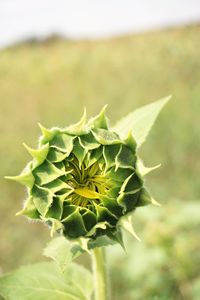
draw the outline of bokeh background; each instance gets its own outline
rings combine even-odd
[[[190,10],[184,6],[186,1],[172,1],[186,14],[187,18],[176,17],[177,10],[171,8],[171,14],[166,15],[162,6],[163,18],[156,19],[159,5],[157,1],[141,2],[140,14],[135,21],[142,19],[144,27],[141,23],[128,22],[124,28],[121,24],[125,18],[125,10],[122,19],[116,19],[117,14],[112,14],[117,5],[112,1],[109,5],[110,13],[104,20],[102,14],[100,19],[105,26],[103,30],[90,31],[92,23],[84,30],[84,19],[76,19],[76,30],[80,29],[79,34],[70,32],[70,39],[55,27],[50,27],[40,9],[40,18],[48,30],[42,33],[42,41],[39,26],[34,28],[34,18],[26,24],[20,19],[21,24],[27,28],[32,24],[33,29],[28,32],[24,41],[24,34],[20,35],[20,27],[15,25],[19,20],[18,9],[24,17],[24,21],[28,22],[28,12],[18,5],[12,6],[12,1],[7,2],[10,6],[5,5],[6,1],[0,0],[0,15],[8,18],[0,18],[0,26],[5,35],[0,35],[0,171],[0,221],[0,273],[4,273],[21,265],[35,262],[43,259],[42,250],[50,238],[48,229],[39,223],[28,222],[24,217],[15,217],[15,213],[22,208],[22,200],[26,198],[24,187],[5,180],[2,176],[18,174],[30,158],[22,146],[24,141],[32,147],[37,147],[37,139],[40,134],[38,121],[47,127],[56,126],[65,126],[78,120],[85,106],[90,117],[95,114],[108,102],[108,113],[111,124],[137,107],[171,94],[173,98],[160,115],[147,141],[139,152],[147,165],[162,164],[161,168],[148,175],[147,183],[155,198],[162,203],[162,208],[146,207],[138,210],[134,216],[135,228],[142,240],[141,244],[126,235],[127,255],[117,246],[108,247],[108,254],[112,285],[113,300],[200,300],[200,246],[199,242],[200,222],[200,184],[199,180],[200,164],[200,28],[197,15],[187,15],[190,11],[200,12],[198,1],[190,1]],[[133,20],[138,11],[133,9],[135,1],[125,1],[129,18]],[[104,5],[106,11],[106,2],[93,1],[99,5]],[[49,20],[54,20],[53,14],[48,14]],[[66,13],[71,14],[69,2]],[[95,24],[95,14],[90,22]],[[148,19],[150,12],[155,14]],[[115,1],[119,7],[121,1]],[[10,27],[5,24],[10,21]],[[92,4],[89,0],[85,4]],[[165,22],[158,22],[164,18]]]

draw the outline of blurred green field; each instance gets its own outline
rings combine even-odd
[[[200,163],[200,58],[199,54],[200,44],[200,26],[176,29],[102,41],[91,41],[73,42],[54,40],[39,44],[24,44],[0,52],[0,131],[1,135],[0,152],[0,187],[1,191],[0,206],[1,225],[0,230],[0,273],[14,268],[22,264],[30,263],[41,259],[42,248],[49,239],[49,229],[38,223],[34,224],[21,217],[15,217],[15,212],[19,210],[25,197],[24,188],[13,182],[6,181],[2,176],[18,174],[30,158],[22,146],[23,141],[33,147],[37,145],[37,138],[40,133],[37,121],[48,127],[57,125],[65,126],[79,119],[85,105],[90,116],[98,112],[105,103],[109,104],[108,113],[112,125],[118,119],[137,107],[171,94],[174,98],[163,111],[140,153],[147,165],[162,163],[162,167],[148,177],[148,184],[154,195],[163,205],[161,209],[156,208],[156,220],[162,218],[162,230],[158,232],[151,229],[148,237],[148,224],[155,217],[151,210],[146,209],[140,220],[140,209],[137,214],[138,223],[147,225],[138,227],[145,240],[143,252],[139,248],[138,255],[144,253],[144,264],[148,253],[148,247],[156,251],[160,249],[167,253],[157,269],[155,260],[143,272],[142,278],[146,280],[142,294],[143,282],[139,288],[137,279],[127,281],[125,274],[120,285],[129,290],[126,294],[118,287],[118,298],[124,300],[159,300],[179,299],[194,300],[200,299],[199,281],[200,271],[195,269],[200,263],[200,256],[192,254],[199,252],[200,248],[196,243],[200,226],[200,221],[192,224],[193,214],[199,209],[200,189],[199,179]],[[177,235],[169,220],[181,219]],[[174,262],[177,252],[180,251],[186,264]],[[183,241],[179,250],[171,249],[172,245],[176,248],[176,240],[179,235]],[[174,277],[177,285],[181,284],[181,293],[174,293]],[[125,262],[127,258],[121,251],[117,261]],[[137,248],[135,240],[131,245],[137,260]],[[169,231],[172,242],[165,242],[165,233]],[[130,276],[140,276],[134,270],[134,258],[132,261],[133,273],[129,272]],[[175,257],[171,266],[171,272],[167,272],[172,255]],[[114,286],[120,286],[119,279],[113,278]],[[160,277],[167,283],[159,284]],[[155,292],[159,285],[161,290]]]

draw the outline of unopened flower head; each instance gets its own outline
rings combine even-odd
[[[105,115],[105,108],[97,116],[87,121],[85,113],[79,122],[74,125],[62,129],[58,128],[47,129],[41,126],[42,134],[39,143],[39,147],[35,150],[25,146],[33,158],[22,173],[18,176],[11,178],[26,185],[28,189],[28,198],[25,203],[23,210],[18,213],[28,216],[29,218],[42,220],[52,228],[52,233],[56,232],[60,232],[68,238],[86,237],[93,240],[100,236],[105,235],[113,239],[117,234],[118,230],[118,223],[122,217],[135,209],[137,207],[149,203],[149,195],[143,185],[143,181],[137,167],[136,142],[130,133],[125,140],[120,139],[117,133],[113,132],[109,127],[107,119]]]

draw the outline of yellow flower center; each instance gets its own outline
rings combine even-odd
[[[69,161],[69,165],[66,169],[70,171],[71,178],[66,182],[74,189],[70,199],[73,205],[85,207],[93,203],[99,203],[101,196],[106,195],[107,191],[109,190],[111,186],[104,174],[104,167],[100,168],[98,161],[89,167],[83,162],[80,167],[78,161],[75,157],[73,160]]]

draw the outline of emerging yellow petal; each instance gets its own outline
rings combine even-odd
[[[85,198],[94,199],[99,199],[100,194],[94,191],[84,188],[83,189],[79,188],[80,189],[75,189],[74,191],[76,194]]]

